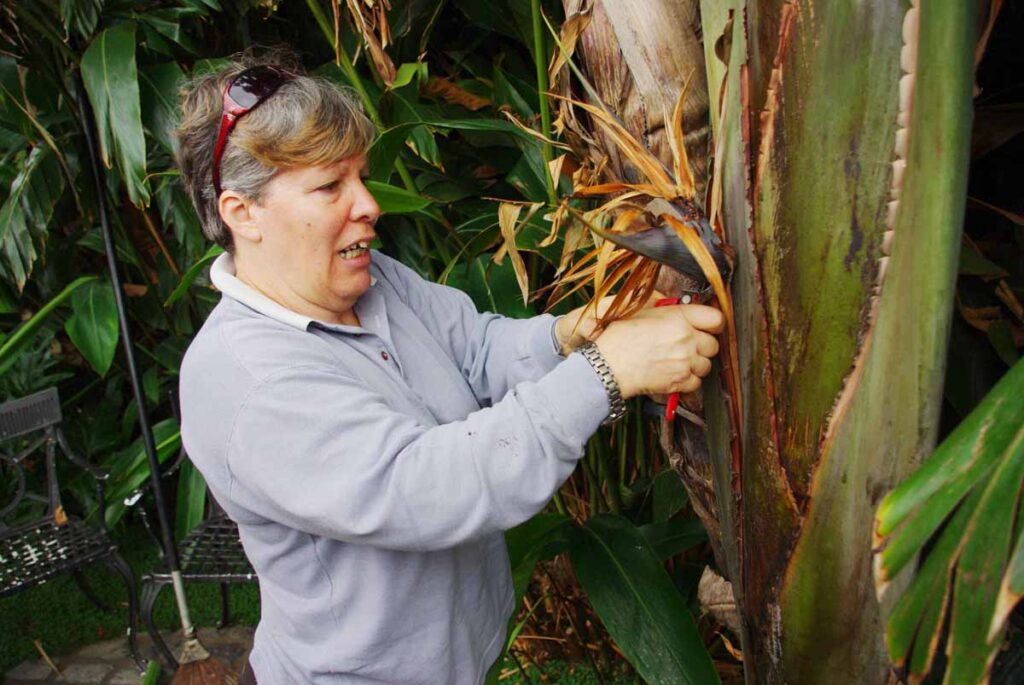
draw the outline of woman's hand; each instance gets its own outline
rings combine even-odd
[[[628,398],[638,395],[658,395],[676,392],[689,393],[699,389],[703,377],[710,373],[712,366],[710,359],[718,353],[719,345],[713,334],[721,332],[724,322],[723,314],[715,308],[701,305],[674,305],[655,308],[644,308],[631,317],[611,323],[596,339],[596,343],[612,371],[623,397]]]
[[[599,319],[604,316],[616,296],[606,296],[598,302],[596,309],[588,304],[577,308],[564,315],[557,321],[555,331],[560,346],[561,354],[566,356],[585,342],[596,340],[601,331],[598,324]],[[645,306],[650,307],[664,295],[655,290]]]
[[[612,303],[614,296],[608,296],[601,299],[598,303],[596,309],[588,304],[575,309],[560,318],[556,324],[555,331],[562,355],[566,356],[585,342],[595,339],[598,333],[598,321]]]

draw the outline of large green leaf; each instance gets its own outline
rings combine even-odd
[[[131,201],[142,208],[149,203],[149,191],[146,179],[146,150],[141,115],[139,83],[135,55],[135,24],[125,23],[106,30],[95,39],[83,55],[81,63],[82,75],[95,116],[104,164],[110,169],[115,159]]]
[[[524,305],[510,260],[504,260],[502,264],[496,264],[490,259],[491,255],[485,254],[465,263],[461,263],[450,271],[446,284],[460,289],[470,295],[477,307],[482,311],[498,312],[514,318],[524,318],[534,315],[532,309]]]
[[[45,234],[55,206],[63,191],[64,183],[56,158],[46,146],[37,146],[28,155],[13,181],[9,195],[0,209],[0,276],[16,285],[19,291],[23,288],[37,257],[36,244]]]
[[[177,505],[175,511],[175,536],[179,541],[196,527],[204,519],[207,486],[202,476],[189,459],[185,459],[180,466],[177,493]]]
[[[187,270],[174,290],[164,303],[165,307],[169,306],[182,297],[205,267],[211,263],[218,256],[224,252],[224,249],[218,245],[212,245],[202,257]]]
[[[152,136],[172,155],[176,152],[177,146],[173,132],[178,120],[178,109],[177,94],[185,77],[180,67],[174,61],[142,69],[139,73],[139,83],[141,87],[142,120]]]
[[[639,527],[639,531],[644,537],[660,559],[668,559],[707,540],[707,533],[702,523],[696,518],[690,519],[678,519],[664,522],[647,524]]]
[[[76,290],[82,286],[97,280],[97,276],[81,276],[67,286],[41,308],[29,319],[23,323],[10,335],[5,339],[0,347],[0,376],[4,373],[14,364],[23,348],[31,341],[34,334],[53,311],[71,297]]]
[[[72,315],[65,324],[65,330],[72,341],[97,373],[105,375],[113,360],[119,336],[117,313],[113,289],[109,281],[92,281],[74,292],[72,299]]]
[[[649,683],[708,685],[720,681],[690,613],[659,559],[642,534],[627,520],[619,516],[601,515],[589,520],[583,527],[575,529],[570,539],[570,554],[579,579],[600,618],[634,668]]]
[[[103,0],[60,0],[61,15],[64,25],[68,32],[74,32],[86,39],[90,36],[98,23],[104,4]]]
[[[101,466],[113,476],[105,493],[106,501],[106,522],[109,527],[115,525],[125,513],[125,498],[137,489],[143,486],[149,477],[150,472],[142,439],[138,438],[128,447],[112,456]],[[175,419],[166,419],[154,424],[152,428],[159,463],[163,463],[177,454],[181,446],[180,430]]]
[[[757,128],[758,168],[753,176],[756,268],[762,269],[764,289],[747,295],[754,327],[746,329],[750,365],[745,372],[744,409],[752,420],[743,434],[760,447],[743,455],[740,507],[744,521],[744,600],[750,634],[765,647],[779,640],[778,658],[761,648],[744,651],[761,660],[758,677],[769,679],[774,667],[789,682],[826,682],[840,672],[854,682],[877,682],[888,672],[888,658],[877,628],[885,622],[893,593],[875,602],[870,549],[872,517],[884,492],[908,474],[932,450],[938,430],[944,370],[967,181],[974,43],[971,3],[867,3],[844,1],[785,6],[787,25],[772,33],[780,42],[758,58],[766,80],[754,86],[756,108],[766,99],[776,113]],[[764,608],[777,587],[781,629]],[[747,34],[761,41],[766,22]],[[850,59],[849,45],[858,44],[857,59]],[[893,584],[893,591],[909,580],[909,574]],[[783,55],[776,73],[774,54]]]
[[[682,509],[688,501],[688,496],[680,476],[674,469],[669,468],[662,471],[655,476],[651,487],[653,503],[652,520],[657,523],[666,522]]]
[[[365,184],[378,203],[382,212],[386,214],[395,214],[412,213],[425,209],[430,206],[431,200],[411,191],[384,183],[372,180],[368,180]]]
[[[898,664],[909,657],[911,673],[920,676],[928,670],[944,615],[950,610],[949,658],[945,682],[972,685],[983,681],[1000,644],[1006,618],[1021,596],[1019,579],[1016,592],[1012,589],[1018,561],[1010,558],[1011,548],[1024,546],[1024,532],[1015,524],[1024,474],[1024,365],[1022,361],[1014,366],[919,470],[886,497],[878,511],[876,525],[885,545],[878,558],[879,581],[884,584],[928,545],[941,522],[950,519],[933,542],[916,578],[899,600],[888,622],[886,636],[891,656]]]
[[[368,157],[372,178],[381,181],[386,181],[394,170],[395,161],[400,151],[415,131],[429,127],[444,130],[488,132],[508,134],[527,141],[535,140],[509,122],[503,120],[482,118],[476,119],[421,119],[398,124],[381,132],[370,149]]]
[[[569,520],[567,516],[555,513],[541,513],[505,533],[505,539],[510,561],[516,597],[516,607],[521,602],[538,561],[551,558],[562,550],[566,543],[569,526]]]

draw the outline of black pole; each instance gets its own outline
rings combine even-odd
[[[142,383],[135,358],[132,339],[109,221],[105,185],[95,138],[95,122],[79,69],[74,69],[73,80],[88,149],[91,172],[96,191],[100,223],[116,305],[122,343],[133,393],[138,409],[138,418],[147,460],[149,464],[151,481],[165,556],[170,572],[180,572],[179,563],[169,515],[160,481],[160,467],[154,440],[148,417]]]

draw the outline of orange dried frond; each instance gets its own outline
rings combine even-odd
[[[527,270],[516,244],[516,233],[519,227],[528,221],[543,203],[534,203],[530,205],[526,217],[520,222],[519,217],[524,205],[503,202],[499,205],[498,214],[499,225],[504,245],[494,255],[494,261],[500,264],[506,251],[509,256],[514,272],[523,297],[524,304],[529,302],[529,279]]]
[[[559,74],[567,65],[575,51],[576,44],[580,35],[589,24],[592,16],[589,9],[573,14],[567,17],[560,30],[560,48],[553,51],[551,62],[548,69],[548,83],[556,83]]]
[[[675,197],[675,186],[661,162],[638,141],[611,115],[603,109],[552,93],[553,97],[567,101],[573,105],[581,108],[592,116],[593,122],[608,135],[622,154],[650,183],[656,189],[655,196],[670,198]]]
[[[613,233],[622,233],[631,226],[635,220],[644,214],[644,210],[639,208],[630,207],[619,213],[609,231]]]
[[[372,61],[378,73],[389,87],[394,81],[397,73],[393,63],[384,50],[391,40],[391,35],[386,16],[386,10],[390,8],[390,2],[370,3],[365,8],[356,0],[345,0],[351,18],[357,32],[362,39],[370,55]],[[338,6],[341,0],[333,0],[332,5],[335,12],[337,31],[337,18],[339,11]],[[336,42],[341,37],[336,35]]]
[[[685,97],[693,76],[692,69],[681,90],[674,109],[671,121],[665,122],[668,139],[673,156],[674,171],[676,182],[676,191],[679,196],[691,201],[696,193],[694,174],[688,160],[685,144],[685,132],[683,128],[684,109]]]
[[[423,89],[426,94],[435,95],[452,104],[459,105],[471,111],[476,111],[491,104],[491,100],[465,90],[447,78],[431,75]]]
[[[555,210],[546,216],[550,217],[550,221],[551,225],[549,233],[538,245],[539,248],[547,247],[555,242],[560,234],[562,225],[565,219],[568,215],[568,209],[567,204],[564,200]]]
[[[516,127],[528,135],[545,144],[568,151],[572,148],[562,142],[545,137],[542,133],[528,126],[519,120],[514,113],[507,110],[502,110],[502,114]]]
[[[653,294],[659,268],[658,264],[650,260],[638,256],[638,261],[619,290],[602,320],[602,324],[630,316],[642,309]]]
[[[558,268],[556,272],[556,276],[564,272],[569,265],[572,256],[581,248],[588,237],[589,233],[579,221],[571,221],[566,232]]]
[[[596,312],[596,305],[603,298],[608,295],[611,291],[630,271],[636,267],[643,258],[637,254],[627,252],[622,259],[618,260],[615,266],[607,277],[600,285],[595,285],[595,289],[593,298],[587,306]]]
[[[598,195],[604,195],[617,192],[630,191],[629,196],[634,197],[641,195],[658,196],[659,189],[650,184],[607,183],[578,188],[574,194],[578,196],[586,197]]]
[[[598,248],[598,254],[594,272],[594,285],[595,291],[600,291],[603,285],[608,266],[616,246],[609,241],[607,241]]]

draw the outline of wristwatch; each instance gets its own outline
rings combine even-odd
[[[592,341],[588,341],[576,349],[587,360],[594,369],[602,383],[609,399],[610,412],[601,425],[608,425],[626,416],[627,408],[619,387],[611,370],[596,344]]]

